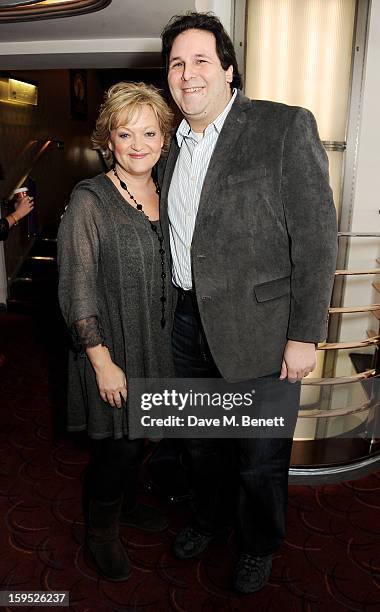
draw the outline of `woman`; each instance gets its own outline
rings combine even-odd
[[[62,220],[58,234],[59,292],[60,305],[67,324],[72,333],[77,352],[71,352],[69,366],[68,428],[72,431],[87,430],[90,440],[91,456],[87,477],[89,504],[87,544],[101,573],[112,581],[125,580],[131,574],[131,567],[125,550],[119,538],[119,523],[156,531],[166,528],[166,519],[156,510],[136,502],[136,482],[143,440],[129,440],[126,413],[128,379],[135,377],[164,377],[172,375],[172,366],[170,345],[171,309],[170,277],[168,267],[168,249],[163,243],[159,222],[159,189],[152,176],[152,171],[169,139],[172,113],[155,88],[144,84],[121,82],[111,87],[107,93],[98,118],[92,140],[95,148],[108,149],[112,155],[114,164],[110,171],[79,183],[74,190]]]
[[[20,220],[27,215],[33,210],[34,206],[33,202],[33,198],[26,195],[18,200],[15,205],[15,212],[11,213],[5,217],[0,219],[0,241],[6,240],[10,228],[17,225]]]

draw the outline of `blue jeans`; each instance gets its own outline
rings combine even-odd
[[[228,527],[235,523],[240,551],[260,556],[267,555],[276,551],[281,544],[285,535],[288,488],[288,474],[292,444],[292,438],[244,438],[240,439],[185,439],[184,443],[192,459],[193,484],[196,496],[194,511],[194,526],[206,533],[215,534],[223,532]],[[202,377],[206,378],[221,377],[210,352],[197,308],[194,294],[180,292],[175,315],[172,340],[174,360],[177,377],[192,378]],[[278,380],[279,373],[252,380],[253,387],[258,387],[269,397],[273,414],[273,406],[278,408],[278,415],[284,412],[283,407],[286,402],[287,419],[294,431],[299,406],[300,384]],[[255,413],[251,416],[262,416]]]

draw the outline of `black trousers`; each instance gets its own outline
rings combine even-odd
[[[125,504],[127,508],[133,509],[137,502],[137,482],[142,458],[144,439],[130,440],[125,437],[120,439],[107,438],[98,440],[90,439],[90,461],[85,476],[85,494],[88,498],[106,502],[115,500],[124,494]]]
[[[272,397],[272,404],[277,402],[279,417],[286,403],[287,418],[291,433],[288,438],[198,439],[185,439],[184,442],[192,459],[193,481],[196,497],[194,512],[194,525],[206,534],[222,532],[235,521],[240,551],[262,556],[275,552],[281,544],[285,535],[288,488],[288,474],[292,444],[292,437],[299,407],[300,383],[278,382],[279,372],[271,376],[253,380],[253,384],[265,385]],[[180,292],[175,317],[172,340],[175,368],[177,377],[192,378],[202,377],[206,378],[221,377],[209,350],[197,307],[194,292]]]

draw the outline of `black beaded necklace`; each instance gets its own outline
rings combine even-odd
[[[113,170],[115,176],[118,180],[122,189],[126,191],[130,198],[135,203],[137,211],[141,211],[149,223],[152,230],[157,237],[159,244],[159,249],[161,268],[161,274],[162,290],[160,299],[161,303],[161,327],[164,328],[166,323],[165,314],[166,290],[165,253],[163,246],[163,235],[158,231],[158,227],[151,221],[144,211],[142,204],[138,203],[133,195],[129,190],[126,184],[118,175],[115,166]],[[159,186],[155,180],[156,192],[159,196],[160,192]]]

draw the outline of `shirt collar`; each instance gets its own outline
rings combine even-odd
[[[233,95],[227,105],[215,120],[206,127],[204,134],[211,129],[214,129],[218,136],[223,126],[228,114],[237,95],[237,91],[236,87],[233,91]],[[198,138],[194,134],[189,124],[186,119],[183,119],[180,124],[177,130],[176,135],[178,146],[181,147],[185,138],[191,138],[194,142],[198,142]]]

